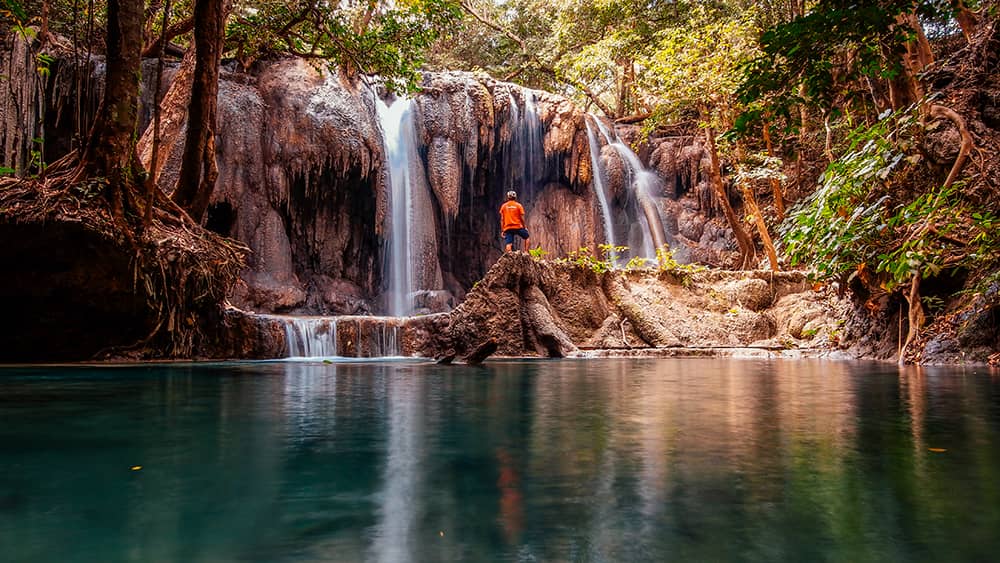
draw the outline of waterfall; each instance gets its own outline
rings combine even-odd
[[[524,136],[524,142],[522,147],[524,162],[524,187],[522,188],[525,193],[523,200],[527,201],[540,186],[536,185],[543,179],[544,171],[544,157],[543,128],[537,109],[537,102],[535,92],[531,90],[525,90],[525,105],[524,120],[521,128]]]
[[[593,128],[589,120],[586,120],[586,127],[591,158],[593,181],[593,187],[599,201],[601,208],[605,234],[605,243],[610,245],[613,249],[616,245],[613,221],[606,187],[604,170],[600,160],[600,148]]]
[[[285,333],[288,351],[288,357],[330,357],[337,356],[337,330],[336,319],[311,317],[280,317],[284,322]]]
[[[512,93],[509,94],[510,114],[509,123],[510,137],[509,144],[505,151],[503,172],[505,192],[511,190],[518,192],[518,199],[527,206],[532,201],[540,183],[544,180],[545,168],[544,146],[543,142],[544,130],[537,108],[537,96],[533,90],[522,89],[523,100],[523,110]]]
[[[324,317],[301,317],[270,315],[262,315],[266,318],[276,319],[283,325],[289,358],[365,357],[370,358],[402,356],[403,330],[401,319],[392,317],[354,316]]]
[[[629,214],[638,218],[640,228],[631,230],[628,236],[628,242],[633,254],[656,260],[656,250],[666,245],[665,233],[655,198],[662,188],[661,181],[656,174],[645,167],[632,149],[627,145],[599,119],[595,117],[593,119],[607,144],[616,151],[629,170],[629,189],[639,209]],[[593,135],[588,121],[588,136]],[[597,143],[595,137],[592,141],[592,146]],[[595,170],[595,181],[599,174]],[[594,151],[591,147],[592,157]]]
[[[390,227],[386,274],[389,281],[387,309],[390,315],[403,316],[412,312],[412,293],[416,288],[414,284],[413,249],[414,236],[412,219],[415,183],[424,179],[414,178],[411,163],[418,161],[416,153],[417,142],[413,120],[413,101],[408,98],[401,98],[388,105],[380,99],[375,100],[388,167],[388,176],[390,187]]]

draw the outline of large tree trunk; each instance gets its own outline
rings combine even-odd
[[[917,16],[913,13],[902,13],[896,17],[896,27],[904,29],[915,38],[905,44],[905,51],[901,61],[889,46],[883,46],[883,54],[888,62],[897,61],[900,73],[889,80],[889,90],[891,103],[893,110],[899,110],[919,101],[925,94],[917,76],[921,72],[933,62],[933,55],[929,43]]]
[[[182,162],[177,186],[172,195],[175,202],[187,211],[195,221],[200,221],[207,209],[217,175],[214,137],[224,16],[223,0],[197,0],[195,7],[195,39],[196,59],[188,118],[188,125]]]
[[[135,135],[138,119],[141,66],[140,55],[143,25],[143,3],[138,0],[107,0],[106,72],[104,96],[90,135],[81,163],[81,170],[84,174],[108,178],[111,192],[109,196],[117,217],[121,217],[124,191],[135,185],[139,166],[135,154]]]
[[[714,132],[711,128],[705,128],[706,143],[709,149],[711,163],[710,180],[713,188],[736,239],[741,251],[741,268],[747,267],[756,255],[755,248],[749,236],[742,227],[731,205],[724,186],[721,171],[721,165],[716,144]]]
[[[753,218],[753,221],[760,235],[772,271],[780,271],[775,248],[772,240],[769,234],[766,223],[757,203],[753,190],[749,185],[743,184],[741,187],[745,202]]]
[[[189,48],[182,59],[180,66],[174,75],[169,87],[159,103],[158,112],[161,121],[160,136],[161,142],[154,147],[155,133],[153,124],[149,125],[139,141],[137,149],[139,157],[159,186],[169,193],[176,185],[179,173],[183,148],[182,138],[185,131],[195,64],[195,49]],[[156,149],[155,168],[152,151]]]

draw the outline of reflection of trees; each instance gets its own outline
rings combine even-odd
[[[965,371],[869,364],[678,359],[527,362],[493,362],[482,368],[397,364],[278,364],[178,369],[34,396],[19,383],[8,384],[0,410],[35,399],[47,410],[23,409],[19,426],[0,426],[0,500],[37,529],[59,529],[75,548],[116,559],[126,547],[143,560],[281,559],[293,545],[296,557],[312,560],[391,559],[402,554],[421,560],[494,560],[500,558],[651,560],[666,554],[676,560],[991,560],[1000,526],[1000,381]],[[4,538],[4,550],[16,560],[53,560],[43,548],[25,548],[39,537]],[[112,540],[90,532],[119,529]],[[144,465],[142,472],[128,473],[129,462]],[[3,496],[15,484],[23,497]]]

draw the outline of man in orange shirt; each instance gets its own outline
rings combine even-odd
[[[529,232],[526,230],[524,220],[524,208],[516,200],[517,195],[513,190],[507,193],[507,200],[500,208],[501,228],[505,243],[506,252],[510,252],[516,236],[518,236],[524,240],[524,248],[529,249]]]

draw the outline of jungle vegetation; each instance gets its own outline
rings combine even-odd
[[[820,280],[854,288],[873,309],[894,295],[907,302],[911,330],[926,321],[927,306],[960,291],[979,294],[1000,283],[1000,238],[998,234],[997,111],[997,2],[990,0],[877,0],[860,4],[841,0],[651,0],[353,0],[331,3],[308,0],[0,0],[0,31],[28,39],[41,76],[50,70],[52,46],[68,41],[76,64],[94,52],[106,56],[107,73],[101,108],[75,135],[72,160],[53,167],[37,158],[3,163],[7,172],[71,184],[90,178],[103,178],[102,198],[122,228],[138,231],[153,220],[155,210],[197,225],[202,220],[215,180],[213,129],[220,62],[227,60],[248,71],[257,60],[293,54],[337,67],[349,77],[382,75],[394,90],[417,89],[421,69],[464,69],[562,94],[618,123],[639,125],[648,135],[699,135],[711,154],[711,185],[738,243],[745,267],[756,266],[765,255],[770,269],[809,266]],[[159,111],[186,111],[191,115],[178,185],[156,186],[135,158],[138,82],[142,57],[181,59],[192,94]]]

